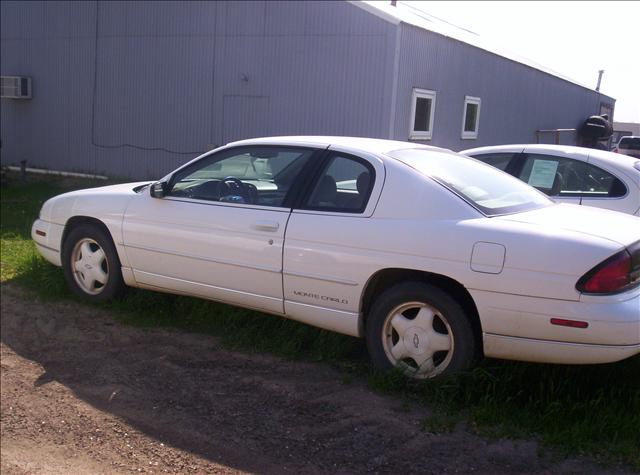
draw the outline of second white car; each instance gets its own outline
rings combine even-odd
[[[482,147],[462,151],[461,153],[491,165],[516,177],[550,196],[554,201],[608,209],[638,216],[640,215],[640,159],[610,152],[594,149],[570,146],[538,144],[519,144]]]

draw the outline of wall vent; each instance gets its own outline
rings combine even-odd
[[[32,99],[31,77],[9,76],[0,76],[0,98],[23,99]]]

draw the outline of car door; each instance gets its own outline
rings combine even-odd
[[[316,151],[311,148],[266,146],[247,146],[222,150],[205,157],[174,173],[168,183],[166,196],[157,199],[144,192],[132,200],[125,214],[123,224],[123,241],[137,284],[141,286],[204,297],[275,313],[283,313],[282,256],[285,231],[291,208],[288,202],[298,177]]]
[[[512,174],[521,180],[546,194],[556,202],[577,204],[581,204],[581,198],[586,185],[584,181],[586,162],[567,156],[562,156],[547,152],[530,151],[525,150],[517,160],[517,165],[511,170]]]
[[[372,155],[355,154],[333,147],[327,152],[310,185],[293,210],[287,228],[283,265],[285,308],[287,317],[346,334],[358,335],[358,313],[367,259],[364,252],[358,250],[358,245],[366,234],[368,218],[372,215],[380,195],[385,174],[383,161]]]

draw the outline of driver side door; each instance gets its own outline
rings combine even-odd
[[[283,314],[282,257],[285,230],[291,209],[289,203],[297,180],[314,153],[314,149],[268,146],[249,146],[223,150],[204,157],[174,173],[163,198],[154,198],[147,192],[134,198],[126,211],[123,224],[123,241],[137,284],[143,287],[203,297],[279,314]]]

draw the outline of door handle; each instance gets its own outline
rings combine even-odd
[[[261,231],[265,231],[274,232],[278,230],[279,228],[279,223],[274,221],[262,220],[254,222],[251,227],[254,229]]]

